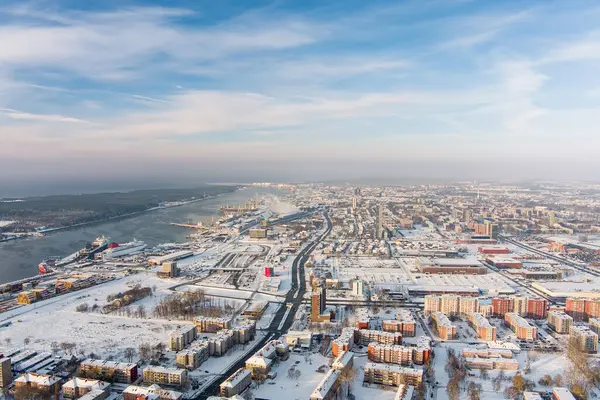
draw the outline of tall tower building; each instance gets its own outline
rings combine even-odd
[[[11,363],[11,359],[9,358],[2,358],[4,359],[0,359],[0,387],[4,388],[8,386],[12,381]]]
[[[383,239],[383,208],[381,204],[379,204],[378,207],[377,215],[376,220],[376,238],[380,240]]]
[[[357,195],[353,196],[352,205],[353,210],[356,211],[357,207],[357,196],[355,196]]]

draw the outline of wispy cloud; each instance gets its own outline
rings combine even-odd
[[[219,11],[157,7],[72,9],[67,2],[47,3],[10,2],[0,8],[0,156],[20,154],[23,160],[41,155],[50,162],[59,149],[62,164],[85,154],[91,158],[99,151],[119,163],[155,153],[175,166],[181,155],[217,162],[230,154],[241,164],[269,152],[269,159],[292,160],[299,169],[307,161],[333,154],[336,162],[371,159],[393,161],[400,152],[405,159],[435,160],[483,159],[491,147],[500,158],[535,152],[564,157],[559,141],[542,141],[540,137],[558,137],[567,129],[572,137],[588,140],[587,150],[600,144],[592,128],[599,124],[597,95],[579,96],[575,105],[565,94],[567,88],[587,93],[600,85],[600,78],[592,72],[600,62],[600,35],[582,3],[543,2],[409,1],[387,1],[307,5],[301,2],[276,2],[264,8],[220,6]],[[559,16],[550,30],[547,21],[551,15]]]
[[[0,108],[0,113],[12,119],[16,120],[20,120],[33,121],[55,123],[55,122],[62,123],[87,123],[89,122],[81,119],[58,115],[39,114],[29,113],[17,110],[12,109]]]

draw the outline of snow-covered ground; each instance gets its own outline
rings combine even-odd
[[[107,295],[122,292],[139,283],[145,286],[157,286],[157,293],[174,283],[169,280],[161,280],[150,274],[143,273],[129,276],[100,285],[15,309],[1,315],[12,322],[10,326],[0,329],[0,343],[4,343],[6,338],[11,338],[13,346],[20,345],[26,337],[30,340],[29,348],[47,351],[51,350],[51,342],[76,342],[78,353],[87,355],[92,352],[102,357],[122,358],[122,351],[128,347],[138,348],[141,343],[146,342],[154,344],[166,341],[169,332],[181,324],[176,321],[132,318],[110,314],[101,314],[97,312],[76,312],[75,307],[86,302],[90,307],[94,304],[103,305]],[[150,305],[151,299],[146,299],[146,304]],[[152,311],[146,306],[149,315]]]

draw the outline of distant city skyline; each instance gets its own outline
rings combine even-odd
[[[600,113],[600,32],[597,26],[600,4],[592,1],[481,1],[459,0],[404,1],[220,1],[216,2],[113,0],[98,2],[9,0],[0,6],[0,186],[22,189],[47,182],[50,191],[56,183],[116,182],[115,187],[134,188],[148,184],[186,186],[203,182],[304,181],[371,179],[500,179],[597,180]]]

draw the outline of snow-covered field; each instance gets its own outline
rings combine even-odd
[[[170,280],[159,280],[155,275],[145,273],[130,276],[93,287],[15,309],[2,315],[13,323],[9,326],[0,330],[0,343],[4,344],[7,337],[12,339],[12,346],[20,346],[27,337],[30,341],[28,347],[39,350],[50,351],[52,342],[69,342],[76,343],[78,353],[87,355],[92,352],[102,357],[113,356],[118,359],[126,347],[138,348],[141,343],[146,342],[153,343],[166,342],[168,333],[182,323],[167,320],[131,318],[112,314],[102,314],[95,312],[82,313],[74,310],[79,304],[87,303],[90,307],[94,304],[103,305],[107,295],[124,291],[138,283],[144,286],[156,286],[158,293],[174,283]],[[152,298],[143,300],[148,313]]]

